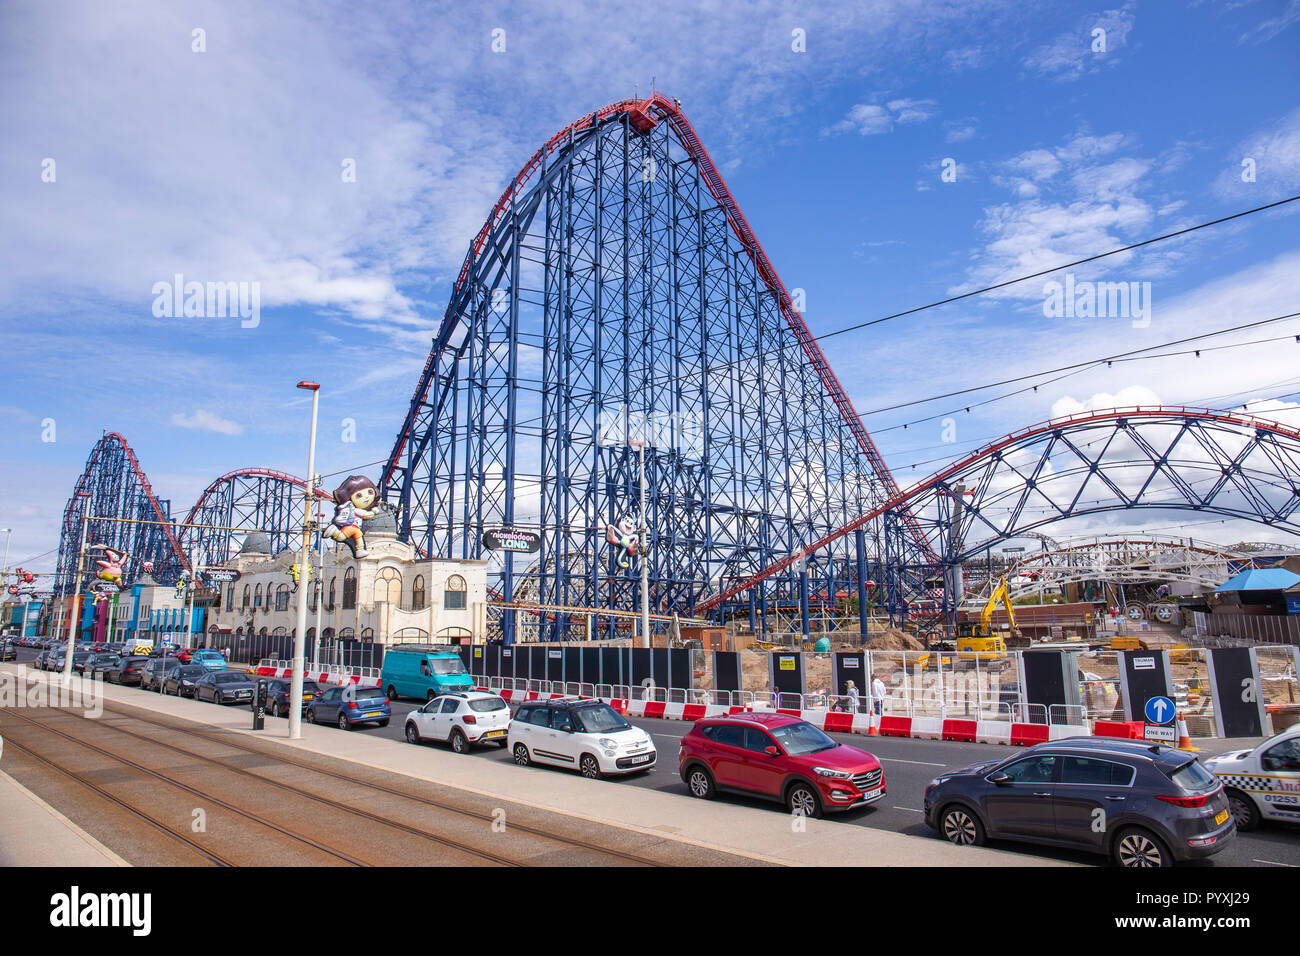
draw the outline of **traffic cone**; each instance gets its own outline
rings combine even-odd
[[[1183,712],[1178,712],[1177,717],[1177,727],[1179,736],[1179,740],[1177,745],[1178,749],[1191,752],[1199,752],[1200,748],[1194,746],[1191,741],[1186,721]]]
[[[878,723],[878,717],[873,710],[869,712],[868,729],[867,736],[879,736]]]

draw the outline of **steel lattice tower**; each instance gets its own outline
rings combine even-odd
[[[897,488],[694,132],[671,101],[658,97],[612,105],[572,125],[552,139],[519,174],[470,248],[384,476],[385,497],[401,505],[401,532],[432,554],[482,558],[481,531],[501,526],[538,530],[544,544],[536,557],[506,555],[493,565],[501,595],[567,606],[632,608],[639,604],[637,568],[617,569],[604,539],[605,525],[638,510],[637,455],[621,443],[620,416],[649,421],[660,433],[646,454],[651,604],[658,611],[688,613],[720,581],[739,580],[888,498]],[[842,590],[860,557],[847,545],[813,569],[815,589]],[[770,583],[782,595],[793,594],[794,574]],[[863,560],[876,557],[877,543],[867,535]]]

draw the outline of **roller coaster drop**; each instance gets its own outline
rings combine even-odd
[[[1300,433],[1275,422],[1212,409],[1154,408],[1100,410],[1032,426],[985,447],[901,491],[704,147],[674,100],[659,95],[612,104],[564,128],[533,156],[499,199],[466,254],[428,358],[378,483],[384,500],[398,509],[400,535],[427,554],[493,559],[491,587],[504,599],[570,607],[638,608],[638,567],[617,567],[603,534],[638,507],[636,459],[628,440],[646,439],[650,600],[654,612],[690,616],[740,612],[764,619],[767,606],[847,593],[885,605],[896,618],[920,601],[951,605],[960,595],[960,567],[986,546],[1066,518],[1105,511],[1156,508],[1209,512],[1296,531],[1300,492]],[[93,449],[64,517],[57,581],[70,585],[82,514],[153,520],[92,527],[91,539],[153,561],[163,581],[187,568],[191,547],[209,565],[232,555],[230,531],[171,526],[168,503],[156,497],[124,438],[111,433]],[[273,551],[288,546],[301,522],[303,481],[289,474],[251,468],[217,478],[189,512],[185,525],[260,527],[271,536]],[[482,532],[503,528],[536,532],[542,547],[529,557],[484,551]],[[539,637],[562,640],[568,620],[548,619]],[[501,625],[513,634],[513,609],[502,608]]]

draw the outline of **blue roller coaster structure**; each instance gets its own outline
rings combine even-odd
[[[965,562],[991,545],[1068,518],[1116,510],[1173,509],[1247,519],[1292,532],[1300,529],[1300,432],[1265,419],[1212,409],[1170,408],[1102,409],[1030,427],[975,451],[905,490],[900,489],[717,169],[675,101],[659,96],[610,104],[552,136],[513,179],[473,239],[379,481],[382,497],[397,508],[400,535],[425,554],[490,559],[492,593],[508,601],[577,608],[639,609],[638,567],[620,567],[605,540],[607,526],[640,515],[637,440],[645,442],[647,555],[652,611],[688,616],[746,614],[761,628],[770,606],[833,600],[848,594],[887,607],[892,617],[951,621]],[[172,524],[168,502],[157,498],[121,434],[97,442],[64,515],[57,581],[68,587],[84,514],[132,520],[92,523],[90,539],[131,553],[133,576],[147,558],[165,583],[189,566],[191,548],[206,565],[231,556],[231,526],[263,528],[276,551],[292,542],[302,520],[303,482],[262,468],[230,472],[212,483],[182,522]],[[534,530],[542,543],[536,555],[486,551],[482,533],[502,528]],[[540,639],[563,639],[576,616],[541,617]],[[513,609],[497,609],[506,639],[515,633]]]

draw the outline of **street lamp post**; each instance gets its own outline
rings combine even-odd
[[[298,595],[294,644],[294,653],[289,708],[288,735],[291,740],[301,738],[301,708],[305,663],[305,645],[307,614],[307,588],[300,586]],[[312,411],[309,444],[309,451],[305,497],[300,571],[306,568],[311,558],[310,541],[314,500],[315,452],[319,392],[320,384],[301,380],[296,387],[312,392]]]
[[[76,566],[74,596],[69,615],[68,643],[63,671],[64,681],[71,681],[75,641],[75,635],[78,624],[80,595],[88,528],[88,514],[90,493],[86,492],[78,492],[75,496],[85,499],[82,518],[82,530]]]
[[[628,444],[638,449],[639,465],[640,526],[638,530],[641,554],[641,589],[642,619],[641,625],[642,637],[641,646],[645,648],[650,647],[649,595],[648,578],[648,557],[647,548],[648,520],[646,506],[645,441],[633,439]]]

